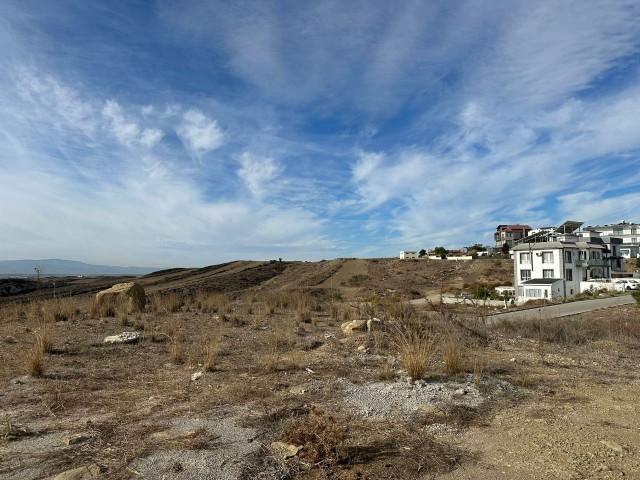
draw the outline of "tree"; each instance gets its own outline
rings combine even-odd
[[[425,249],[421,249],[418,254],[419,258],[421,258],[427,255],[427,253]]]
[[[510,250],[510,247],[508,243],[506,241],[503,245],[501,250],[504,255],[508,255]]]
[[[445,259],[448,252],[444,247],[440,246],[438,248],[437,246],[434,250],[435,255]]]

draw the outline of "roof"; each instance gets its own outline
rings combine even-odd
[[[514,225],[499,225],[497,228],[498,231],[514,231],[531,230],[532,228],[528,225],[512,224]]]
[[[555,241],[551,242],[525,243],[518,244],[512,248],[513,251],[548,250],[553,250],[569,248],[580,248],[585,249],[589,248],[594,249],[605,249],[608,247],[604,244],[600,243],[584,242],[580,241],[576,242],[566,242]]]
[[[554,278],[545,278],[539,279],[541,278],[537,279],[532,279],[521,283],[521,285],[551,285],[557,282],[562,281],[562,279]]]

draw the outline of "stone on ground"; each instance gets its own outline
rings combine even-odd
[[[129,313],[143,311],[146,304],[146,297],[144,289],[141,285],[135,282],[117,284],[106,290],[96,293],[96,301],[100,304],[109,300],[118,301],[126,301],[128,305],[128,309]]]

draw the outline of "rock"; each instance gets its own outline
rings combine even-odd
[[[301,395],[306,393],[306,389],[304,387],[300,386],[294,386],[288,391],[291,393],[297,395]]]
[[[468,392],[468,390],[464,388],[460,388],[456,390],[455,391],[454,393],[458,395],[466,395]]]
[[[341,330],[347,335],[352,335],[354,331],[358,331],[362,332],[367,331],[367,320],[354,320],[352,321],[343,323],[341,326]]]
[[[69,446],[81,443],[89,439],[90,437],[86,435],[80,434],[69,434],[62,437],[62,440],[64,444]]]
[[[368,351],[368,350],[365,345],[360,345],[357,349],[358,352],[363,353],[367,353]]]
[[[200,372],[196,372],[191,375],[191,381],[196,381],[202,377],[204,375],[202,371],[198,371]]]
[[[379,319],[375,317],[371,318],[371,319],[367,320],[367,331],[372,332],[370,331],[379,330],[381,325],[382,325],[382,321]]]
[[[122,344],[138,342],[141,336],[139,332],[124,332],[119,334],[111,336],[105,337],[104,343],[112,343],[110,344],[118,343]]]
[[[105,468],[97,464],[93,464],[88,466],[84,466],[66,471],[61,473],[54,477],[54,480],[79,480],[92,478],[97,477],[106,470]]]
[[[146,304],[146,297],[144,289],[141,285],[135,282],[125,283],[117,284],[106,290],[96,293],[96,301],[100,304],[110,300],[117,301],[126,300],[128,303],[128,309],[129,313],[143,311]]]
[[[5,342],[9,344],[13,344],[18,343],[18,340],[14,337],[9,335],[5,337]]]
[[[276,442],[271,443],[271,448],[283,458],[289,458],[297,455],[302,448],[301,446],[291,445],[293,444],[287,444],[283,442],[276,441]]]

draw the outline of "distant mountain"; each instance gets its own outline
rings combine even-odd
[[[134,276],[147,274],[158,270],[158,268],[148,267],[136,267],[134,266],[124,267],[101,265],[94,265],[76,261],[56,259],[46,259],[32,260],[27,259],[23,260],[0,260],[0,276],[36,276],[35,267],[42,268],[41,274],[47,276],[54,275],[58,276],[75,275],[134,275]]]

